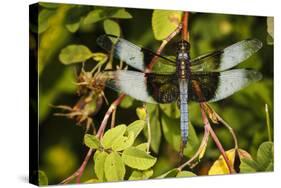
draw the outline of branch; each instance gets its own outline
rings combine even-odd
[[[113,111],[115,111],[118,105],[119,105],[126,95],[125,94],[121,94],[111,105],[105,115],[98,131],[97,136],[100,137],[103,135],[105,128],[107,124],[109,118]]]
[[[210,134],[209,130],[205,124],[205,128],[204,126],[205,129],[203,137],[200,145],[198,149],[194,155],[186,162],[180,166],[178,168],[179,172],[180,171],[185,167],[188,165],[189,167],[195,159],[199,157],[200,159],[200,155],[204,149],[206,147],[209,136],[209,132]]]
[[[151,132],[150,119],[149,114],[147,109],[147,105],[144,105],[146,114],[147,131],[147,151],[146,151],[149,155],[149,151],[151,142]]]
[[[235,149],[238,149],[238,141],[235,133],[231,126],[226,122],[225,122],[223,118],[216,113],[216,111],[209,105],[210,104],[204,103],[204,107],[205,113],[206,111],[209,117],[213,122],[213,123],[217,123],[219,122],[223,124],[230,132],[233,138],[235,146]]]
[[[184,13],[182,21],[182,39],[188,41],[189,41],[189,37],[188,24],[188,18],[189,14],[188,12],[184,12]]]
[[[160,55],[162,52],[167,43],[180,32],[182,28],[182,24],[180,23],[176,29],[170,34],[169,35],[168,37],[163,40],[159,48],[157,49],[156,54]],[[157,61],[159,57],[158,56],[154,56],[151,61],[149,65],[147,67],[145,71],[146,72],[151,72],[153,66]]]
[[[204,110],[204,103],[200,103],[200,107],[203,121],[205,125],[209,129],[210,133],[211,136],[216,145],[223,157],[226,163],[230,173],[235,173],[235,171],[231,165],[229,160],[226,154],[224,149],[215,133],[210,125],[209,121]]]
[[[201,105],[205,105],[205,103],[200,103],[200,106],[202,118],[205,126],[204,125],[205,130],[203,138],[199,147],[195,154],[186,162],[179,167],[178,168],[180,171],[185,167],[188,165],[189,167],[193,161],[197,158],[200,157],[201,152],[203,151],[206,146],[208,139],[208,138],[210,134],[212,138],[217,146],[223,157],[225,161],[230,172],[231,173],[235,173],[235,171],[231,165],[229,160],[225,153],[225,152],[222,146],[215,133],[210,125],[209,121],[204,110],[204,107]]]
[[[121,94],[111,105],[106,113],[100,126],[97,134],[96,135],[99,139],[101,138],[103,134],[109,118],[111,114],[115,111],[117,107],[121,102],[124,99],[125,95],[126,94]],[[83,162],[79,168],[78,170],[77,170],[70,176],[61,182],[60,184],[66,184],[68,183],[75,178],[77,183],[80,183],[81,176],[82,176],[86,166],[93,152],[93,149],[89,149]]]

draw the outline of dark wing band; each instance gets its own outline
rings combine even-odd
[[[189,96],[191,100],[199,102],[203,102],[207,101],[212,102],[218,101],[228,97],[252,83],[257,81],[261,79],[262,75],[258,72],[253,70],[239,69],[235,69],[222,72],[196,72],[191,75],[191,79],[189,82],[189,87],[192,88],[192,93],[189,89]]]

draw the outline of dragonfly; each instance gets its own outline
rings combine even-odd
[[[105,83],[106,86],[118,92],[124,93],[136,99],[146,103],[163,104],[177,102],[180,110],[180,124],[182,144],[185,146],[188,139],[188,120],[189,116],[188,105],[188,101],[203,102],[214,102],[219,101],[228,97],[252,83],[256,82],[262,79],[262,74],[257,71],[248,69],[230,69],[247,59],[259,50],[262,46],[262,42],[257,39],[246,39],[231,45],[225,48],[208,53],[202,55],[192,59],[190,57],[190,43],[184,40],[177,41],[176,57],[175,60],[155,53],[152,51],[138,46],[122,38],[112,35],[102,35],[97,38],[98,45],[108,52],[112,52],[115,57],[137,70],[127,70],[105,71],[108,78]],[[156,64],[159,69],[153,69],[147,72],[147,68],[156,55],[159,59]]]

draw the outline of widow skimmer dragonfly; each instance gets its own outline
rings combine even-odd
[[[230,69],[248,58],[262,47],[262,42],[256,39],[246,39],[231,45],[223,49],[202,55],[194,59],[190,59],[189,53],[190,45],[187,41],[182,40],[177,43],[177,52],[175,61],[138,46],[122,38],[111,35],[103,35],[98,37],[97,42],[101,47],[109,52],[113,52],[113,55],[139,71],[124,70],[108,71],[104,72],[107,77],[106,86],[116,91],[124,93],[138,100],[148,103],[170,103],[178,101],[181,115],[180,122],[182,143],[184,147],[187,142],[188,130],[188,101],[207,102],[213,102],[221,100],[229,96],[252,83],[261,79],[262,75],[257,71],[245,69]],[[158,56],[159,60],[158,64],[159,70],[153,69],[152,71],[146,72],[147,68],[154,56]],[[162,66],[168,68],[163,71]]]

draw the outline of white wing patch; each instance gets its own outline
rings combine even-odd
[[[126,62],[129,65],[139,70],[144,71],[144,62],[143,53],[141,52],[141,48],[123,39],[119,39],[117,43],[115,44],[114,48],[115,52],[114,52],[116,57],[117,57],[122,61]]]
[[[106,72],[110,78],[106,85],[111,88],[117,91],[122,92],[138,100],[149,103],[157,103],[149,94],[147,89],[146,80],[145,74],[140,72],[123,70],[117,70],[119,71],[107,72]]]
[[[235,69],[233,70],[225,71],[220,73],[218,87],[216,91],[214,97],[208,102],[213,102],[218,101],[225,98],[229,96],[252,83],[261,79],[262,77],[261,73],[258,72],[253,70],[239,69]]]
[[[247,39],[249,40],[244,40],[234,44],[230,46],[225,48],[221,58],[221,63],[219,69],[220,70],[226,70],[242,62],[247,59],[253,54],[259,50],[262,46],[262,42],[256,39],[250,39],[252,40]]]

